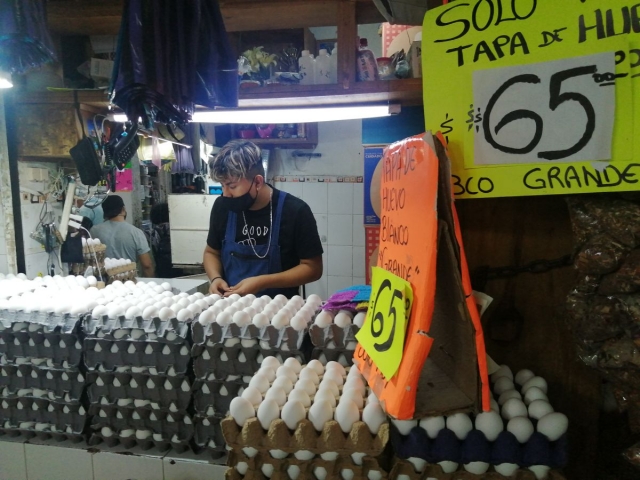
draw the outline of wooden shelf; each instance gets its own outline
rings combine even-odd
[[[318,127],[317,123],[306,123],[304,126],[306,136],[297,138],[264,138],[256,137],[248,139],[253,143],[261,147],[265,147],[292,149],[315,149],[318,143]],[[236,133],[236,128],[231,129],[235,135]]]

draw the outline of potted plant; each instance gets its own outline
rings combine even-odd
[[[264,47],[260,46],[244,51],[238,64],[242,67],[241,72],[245,74],[251,80],[256,80],[262,83],[270,79],[271,75],[270,67],[277,65],[277,55],[268,53],[264,51]]]

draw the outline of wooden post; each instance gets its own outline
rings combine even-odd
[[[6,246],[7,273],[18,274],[16,242],[12,191],[9,154],[6,125],[6,120],[4,102],[4,94],[0,93],[0,197],[2,205],[4,225],[0,226],[4,228],[4,239]]]
[[[357,34],[356,11],[356,3],[352,0],[341,0],[338,7],[338,20],[337,24],[338,48],[338,84],[342,84],[344,89],[349,89],[356,80],[356,48]]]

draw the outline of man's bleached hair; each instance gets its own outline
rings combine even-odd
[[[251,180],[257,175],[265,176],[264,167],[262,161],[260,148],[252,142],[244,140],[232,140],[222,147],[218,154],[209,161],[209,167],[211,178],[217,182],[222,182],[230,180],[237,180],[244,178]]]

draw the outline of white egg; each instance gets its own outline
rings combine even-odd
[[[309,408],[311,404],[311,400],[309,395],[305,391],[301,390],[294,390],[296,389],[290,391],[288,395],[288,401],[297,401],[302,403],[305,408]],[[335,398],[334,401],[335,403]]]
[[[554,412],[553,407],[545,400],[536,400],[530,403],[528,407],[528,411],[529,417],[538,420],[547,415]]]
[[[322,431],[325,423],[333,419],[334,417],[333,409],[330,403],[326,401],[314,401],[313,405],[310,408],[308,414],[308,418],[316,430],[317,431]]]
[[[401,420],[391,419],[391,421],[395,426],[401,435],[408,435],[413,428],[416,427],[418,423],[417,420]]]
[[[311,367],[307,366],[300,371],[299,375],[299,379],[302,380],[308,380],[312,381],[317,386],[320,382],[319,376],[315,369]]]
[[[305,392],[310,396],[314,395],[316,392],[316,387],[314,383],[312,381],[308,380],[298,380],[294,386],[294,390],[301,390]]]
[[[518,371],[515,376],[514,380],[517,385],[522,386],[529,380],[535,376],[535,375],[532,371],[527,369],[523,369],[523,370]]]
[[[233,314],[232,321],[237,325],[242,328],[243,328],[251,323],[251,318],[250,316],[247,312],[243,311],[237,311],[237,312]]]
[[[169,308],[175,312],[173,313],[178,313],[179,311],[184,310],[178,303],[175,303],[169,306]]]
[[[261,367],[259,371],[262,375],[266,377],[271,384],[276,378],[276,373],[272,368],[266,367]]]
[[[323,375],[323,380],[327,379],[333,381],[339,387],[343,386],[344,382],[344,379],[342,375],[336,371],[331,370],[326,370],[324,376]],[[315,374],[315,370],[313,373]]]
[[[327,470],[323,467],[318,466],[313,469],[313,474],[317,480],[326,480],[327,476]]]
[[[519,468],[519,464],[507,463],[502,463],[504,464],[494,465],[494,468],[497,472],[505,477],[510,477],[514,475]]]
[[[269,318],[263,313],[258,313],[253,317],[252,324],[259,328],[263,328],[269,325],[270,323]]]
[[[343,365],[342,366],[339,362],[333,361],[331,361],[326,364],[325,370],[326,372],[333,371],[337,371],[341,376],[345,376],[347,372]]]
[[[464,413],[458,413],[451,415],[446,418],[446,425],[449,430],[453,431],[457,438],[461,440],[465,439],[470,431],[473,430],[473,424],[468,414]]]
[[[290,318],[284,313],[280,313],[280,312],[275,315],[271,321],[271,325],[277,329],[281,329],[287,327],[290,323]]]
[[[248,386],[243,392],[241,396],[249,400],[254,407],[258,407],[262,402],[263,398],[261,392],[255,387]],[[260,419],[259,416],[259,410],[258,413],[258,419]]]
[[[314,324],[319,326],[321,328],[325,328],[332,324],[333,322],[333,316],[330,312],[326,311],[321,311],[316,317],[314,321]]]
[[[158,314],[158,318],[162,321],[167,321],[171,319],[171,318],[175,318],[175,316],[174,311],[167,307],[164,307],[159,310]]]
[[[516,390],[507,390],[500,395],[498,399],[498,404],[500,405],[504,405],[504,403],[508,400],[512,398],[522,399],[521,394]]]
[[[487,472],[490,466],[488,462],[474,461],[476,462],[471,462],[467,464],[464,464],[464,469],[470,473],[477,475],[481,475]]]
[[[216,294],[212,294],[207,296],[203,299],[210,305],[212,305],[222,298],[220,295]]]
[[[172,287],[170,283],[168,282],[163,282],[160,286],[162,287],[164,291],[171,291],[172,289]]]
[[[278,369],[281,365],[281,363],[279,359],[274,356],[268,356],[263,359],[260,366],[262,368],[270,368],[274,370],[274,371]]]
[[[528,411],[526,405],[520,400],[515,398],[506,401],[502,408],[501,413],[503,418],[507,420],[520,416],[527,416]]]
[[[125,314],[125,318],[130,319],[130,320],[142,316],[142,312],[139,307],[135,306],[131,306],[130,308],[126,310]]]
[[[106,306],[102,305],[98,305],[93,309],[92,313],[92,317],[95,319],[101,318],[102,316],[106,315],[108,310]]]
[[[291,319],[290,324],[293,329],[297,331],[302,331],[306,329],[308,324],[308,322],[306,318],[305,317],[298,314],[299,315],[296,315]]]
[[[229,409],[231,415],[240,427],[244,426],[247,420],[256,416],[256,413],[254,408],[250,401],[245,398],[241,397],[236,397],[231,401]]]
[[[455,462],[451,461],[441,461],[443,462],[438,462],[444,473],[452,473],[458,470],[459,464]]]
[[[523,444],[527,442],[533,433],[534,429],[532,421],[525,417],[520,416],[510,419],[507,425],[507,431],[511,432],[516,438],[518,442]]]
[[[502,432],[504,427],[502,419],[499,414],[493,411],[483,412],[477,415],[475,419],[475,428],[483,433],[489,442],[495,441],[500,433]]]
[[[287,396],[285,392],[282,388],[278,387],[272,387],[265,393],[265,400],[270,399],[275,401],[279,406],[283,406],[287,400]]]
[[[193,313],[188,309],[182,309],[177,312],[176,317],[178,321],[183,322],[187,322],[193,319]]]
[[[526,405],[528,405],[537,400],[544,400],[548,401],[548,397],[542,390],[537,387],[532,387],[527,390],[524,396],[524,401]]]
[[[107,314],[110,319],[115,319],[124,314],[124,310],[119,305],[115,305],[111,307],[109,307]]]
[[[272,384],[272,387],[278,387],[283,389],[287,395],[293,390],[293,382],[286,376],[282,376],[275,378],[275,379]]]
[[[290,368],[297,374],[302,370],[302,366],[297,358],[293,357],[289,357],[291,358],[286,359],[284,363],[284,365]]]
[[[306,413],[304,405],[300,401],[292,400],[288,400],[284,405],[282,409],[281,417],[287,426],[290,430],[295,430],[300,422],[306,417]]]
[[[232,321],[232,316],[227,312],[224,311],[217,315],[215,322],[222,326],[226,326],[229,325]]]
[[[362,421],[366,424],[370,431],[373,435],[377,435],[378,432],[382,424],[384,424],[387,420],[387,418],[379,403],[369,403],[364,409],[362,413]]]
[[[534,465],[527,468],[536,475],[535,476],[537,480],[543,480],[548,478],[548,474],[550,470],[550,467],[545,465]]]
[[[353,320],[353,324],[360,328],[362,328],[363,325],[366,318],[366,313],[364,312],[358,312],[354,318]]]
[[[191,303],[190,301],[185,298],[181,298],[177,303],[184,308],[187,308]]]
[[[143,319],[148,320],[150,320],[154,318],[158,315],[158,309],[154,306],[148,306],[143,310],[142,315]]]
[[[215,320],[215,316],[211,311],[207,310],[204,310],[200,315],[198,319],[198,322],[203,326],[207,325],[211,323]]]
[[[192,304],[186,308],[190,311],[191,311],[194,316],[194,317],[200,314],[202,310],[199,305],[195,304]]]
[[[494,393],[498,396],[507,391],[511,390],[515,390],[515,386],[512,380],[507,377],[500,377],[494,382],[493,389]]]
[[[352,324],[352,319],[350,315],[343,311],[341,311],[334,317],[334,322],[337,326],[341,328],[345,328]]]
[[[280,408],[278,404],[275,400],[271,399],[266,399],[261,402],[258,408],[257,415],[258,420],[264,430],[268,430],[270,425],[273,420],[280,418]]]
[[[334,418],[338,423],[344,433],[349,433],[353,427],[354,423],[360,420],[360,413],[356,404],[351,401],[346,401],[338,404],[338,405],[335,411]]]
[[[319,361],[315,359],[313,360],[312,360],[307,364],[307,368],[312,368],[318,375],[322,375],[323,374],[325,369],[324,368],[323,364]]]
[[[429,438],[434,439],[436,438],[439,432],[445,428],[445,416],[437,416],[435,417],[425,417],[419,421],[419,425],[427,434]]]
[[[284,376],[288,377],[291,381],[293,383],[297,381],[298,380],[298,376],[295,371],[291,368],[285,365],[281,365],[277,370],[276,373],[276,377]],[[302,372],[305,370],[302,370],[300,374],[300,378],[303,379]]]
[[[360,409],[362,409],[364,405],[364,400],[362,395],[358,391],[354,390],[346,390],[348,391],[343,391],[341,396],[339,402],[350,401],[354,402],[358,407]]]
[[[506,365],[501,365],[498,370],[491,375],[491,380],[492,382],[496,382],[498,378],[505,377],[512,381],[513,381],[514,377],[512,372],[510,368]]]
[[[270,383],[266,376],[260,373],[258,373],[252,377],[249,383],[249,387],[255,387],[260,393],[264,394],[270,388]]]
[[[537,376],[531,378],[523,385],[521,390],[524,395],[526,395],[527,391],[531,388],[535,387],[539,389],[546,394],[547,392],[547,383],[545,379],[541,377]]]

